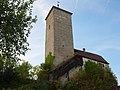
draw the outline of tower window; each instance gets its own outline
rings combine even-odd
[[[49,24],[49,28],[50,30],[50,26]]]

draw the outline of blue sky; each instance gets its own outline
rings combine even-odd
[[[86,48],[86,51],[98,54],[102,56],[110,63],[110,67],[117,77],[120,85],[120,62],[119,58],[120,54],[120,0],[59,0],[60,2],[60,7],[73,13],[72,18],[73,31],[74,41],[74,47],[81,50],[82,48]],[[37,23],[35,25],[34,23],[34,28],[32,30],[29,39],[28,37],[28,42],[29,40],[31,50],[24,56],[20,56],[25,60],[27,60],[33,65],[37,65],[43,62],[44,62],[45,44],[45,18],[47,15],[52,6],[57,4],[57,0],[36,0],[35,4],[34,2],[33,15],[37,15],[38,19]]]

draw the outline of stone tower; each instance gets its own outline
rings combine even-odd
[[[53,6],[47,16],[45,20],[46,20],[46,39],[45,46],[46,44],[45,49],[45,55],[46,57],[49,53],[50,51],[54,57],[55,55],[54,65],[56,66],[72,57],[73,57],[74,53],[73,42],[72,27],[72,22],[71,17],[72,13],[62,9],[58,7]]]

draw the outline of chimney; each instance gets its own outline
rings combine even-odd
[[[84,53],[85,52],[85,48],[83,48]]]

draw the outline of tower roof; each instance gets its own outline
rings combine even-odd
[[[59,8],[60,7],[53,6],[49,12],[46,18],[44,19],[46,20],[50,14],[53,9],[57,9],[65,12],[72,15],[72,13],[63,9]]]

